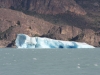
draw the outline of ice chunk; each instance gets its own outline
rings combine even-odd
[[[15,42],[17,47],[20,48],[96,48],[92,46],[85,43],[70,41],[68,41],[56,40],[48,38],[43,37],[45,38],[42,37],[29,37],[28,35],[24,34],[18,34]]]

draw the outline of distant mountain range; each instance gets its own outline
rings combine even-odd
[[[85,42],[91,45],[96,46],[100,46],[100,12],[99,14],[100,8],[100,1],[98,0],[60,0],[0,0],[0,46],[3,47],[13,47],[14,45],[14,41],[18,33],[23,33],[27,34],[31,36],[36,36],[47,37],[55,39],[65,40],[76,41]]]

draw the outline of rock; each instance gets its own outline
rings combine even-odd
[[[37,12],[41,14],[54,14],[52,15],[58,14],[65,13],[69,11],[79,15],[85,15],[86,14],[85,10],[80,7],[74,0],[0,0],[0,7],[4,8],[8,8],[20,10],[24,10],[27,11],[25,10],[33,12]]]
[[[27,15],[24,14],[24,13],[8,9],[6,9],[0,8],[0,46],[5,47],[10,47],[14,46],[14,41],[16,38],[17,34],[28,34],[30,36],[36,36],[47,37],[55,39],[64,40],[76,41],[85,42],[91,45],[96,46],[100,46],[100,33],[99,31],[97,32],[90,29],[85,29],[83,30],[77,27],[65,25],[61,26],[58,26],[51,23],[43,20],[44,19],[41,19]]]

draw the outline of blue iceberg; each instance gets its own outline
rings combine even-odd
[[[20,48],[96,48],[88,44],[79,42],[69,41],[56,40],[44,37],[29,37],[28,35],[24,34],[18,34],[15,42],[17,47]]]

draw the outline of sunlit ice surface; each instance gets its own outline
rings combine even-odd
[[[24,34],[18,34],[16,38],[16,41],[15,41],[17,48],[96,48],[86,43],[77,42],[73,41],[68,41],[56,40],[44,37],[29,37],[28,35]]]

